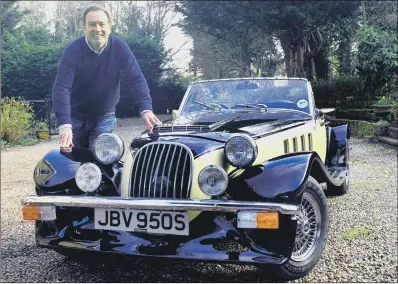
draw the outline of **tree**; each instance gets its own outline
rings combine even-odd
[[[213,37],[218,41],[222,41],[222,45],[215,44],[215,47],[218,47],[219,51],[229,58],[229,62],[237,68],[239,68],[239,76],[251,76],[255,72],[250,68],[256,57],[263,53],[254,43],[256,39],[262,38],[267,35],[261,32],[256,26],[246,24],[248,15],[237,10],[239,4],[236,2],[231,2],[219,1],[215,2],[209,1],[183,1],[175,8],[185,16],[180,25],[188,34],[193,34],[196,32],[205,33]]]
[[[388,92],[397,87],[393,85],[396,74],[398,70],[398,57],[397,53],[398,49],[398,41],[396,36],[392,36],[388,31],[375,27],[362,26],[357,35],[358,47],[358,63],[357,68],[361,76],[366,79],[367,84],[379,87],[382,92]]]
[[[328,25],[350,16],[358,7],[358,2],[325,2],[263,1],[215,2],[198,2],[182,1],[178,8],[185,16],[184,26],[186,30],[200,30],[215,36],[220,40],[232,42],[241,48],[246,68],[252,63],[258,50],[251,48],[252,42],[264,37],[271,36],[278,38],[284,51],[286,71],[288,76],[315,78],[314,57],[318,55],[324,44],[323,34]]]
[[[19,6],[18,5],[18,1],[2,1],[1,8],[0,6],[1,20],[1,31],[3,35],[5,31],[12,34],[14,30],[24,15],[28,13],[29,12],[25,10],[21,10]]]

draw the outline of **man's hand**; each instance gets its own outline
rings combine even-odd
[[[60,142],[60,146],[62,150],[70,151],[73,146],[72,139],[73,137],[72,128],[68,127],[66,127],[59,130]]]
[[[146,125],[148,132],[152,132],[153,126],[156,125],[162,125],[161,121],[158,119],[152,111],[148,111],[144,113],[143,112],[142,117]]]

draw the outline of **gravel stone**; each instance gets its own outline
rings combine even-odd
[[[256,266],[224,264],[162,259],[154,261],[150,258],[112,257],[93,259],[91,263],[76,262],[47,249],[39,249],[35,247],[33,221],[23,221],[20,201],[24,195],[34,194],[33,170],[38,161],[50,150],[58,147],[58,136],[49,141],[25,147],[2,148],[1,159],[1,269],[0,278],[1,282],[220,282],[267,282],[267,275],[263,275]],[[351,168],[350,189],[346,195],[328,198],[330,220],[328,242],[322,258],[313,270],[306,277],[293,281],[298,283],[309,282],[397,282],[397,149],[366,140],[352,138],[350,142]],[[145,129],[140,117],[131,119],[118,119],[115,133],[119,134],[127,144],[132,138]],[[360,235],[350,240],[344,237],[344,233],[354,228],[366,228],[372,231],[368,234]],[[169,117],[160,116],[162,120]]]

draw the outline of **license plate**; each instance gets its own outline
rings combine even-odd
[[[94,213],[95,229],[137,232],[160,234],[185,235],[189,235],[189,221],[187,212],[166,211],[144,210],[132,210],[112,209],[96,208]]]

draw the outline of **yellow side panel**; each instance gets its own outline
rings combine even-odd
[[[324,164],[326,160],[327,145],[326,128],[325,126],[320,124],[320,120],[316,120],[316,128],[314,132],[312,133],[313,139],[313,151],[317,152],[317,153],[323,162]]]
[[[125,155],[125,157],[122,175],[121,184],[121,197],[128,197],[129,193],[129,187],[130,177],[132,165],[133,160],[132,155],[129,150],[128,151]]]

